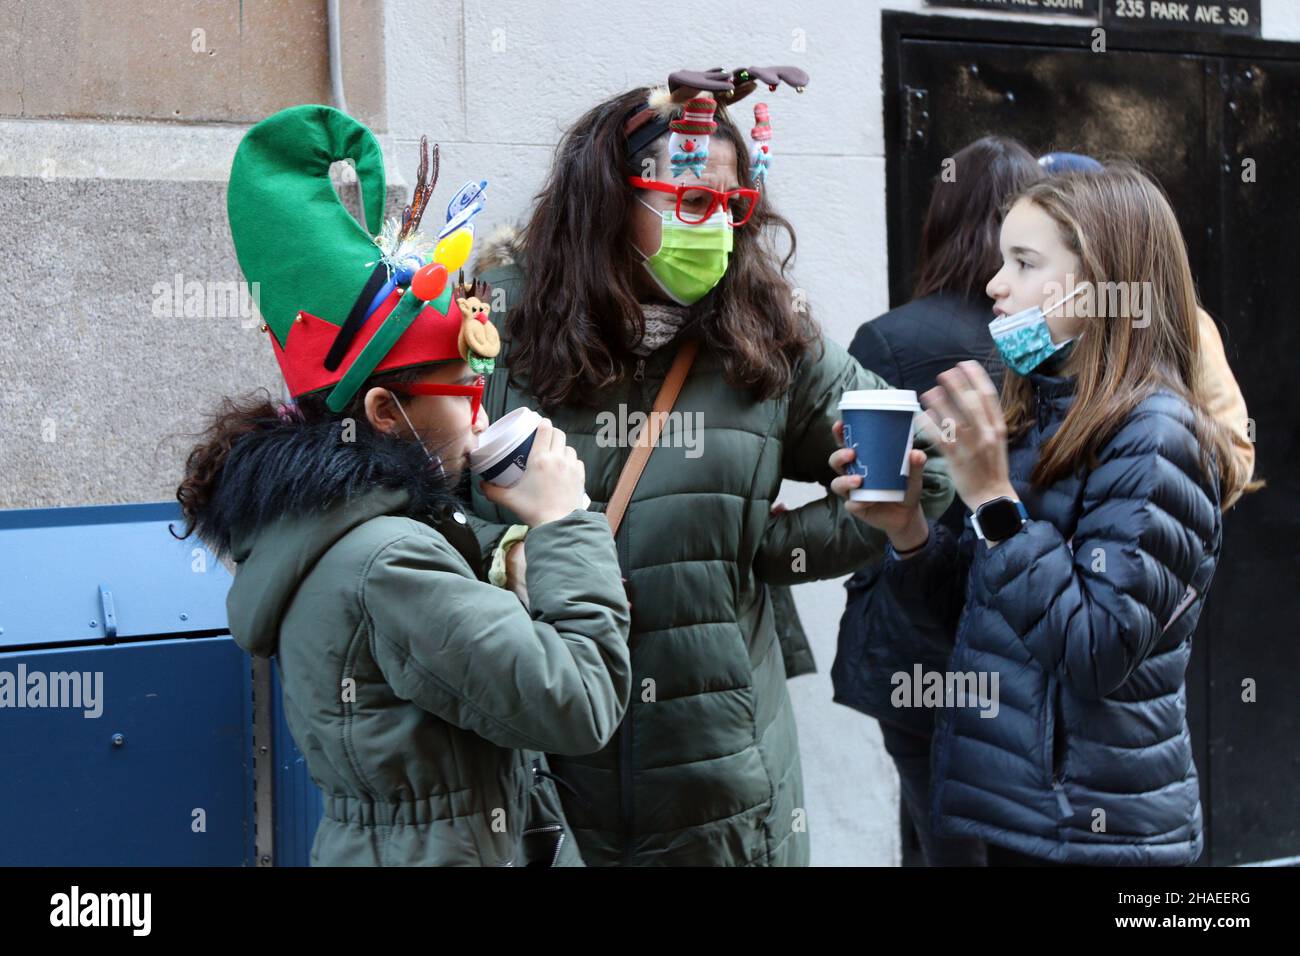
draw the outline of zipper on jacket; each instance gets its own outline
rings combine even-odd
[[[542,833],[558,833],[555,846],[550,864],[552,868],[557,866],[561,851],[566,835],[563,830],[563,826],[559,824],[552,824],[539,827],[531,828],[522,832],[522,836],[526,837],[530,835]]]
[[[644,381],[645,364],[646,360],[643,356],[637,360],[637,365],[633,375],[633,380],[639,382]]]
[[[1044,404],[1040,385],[1036,381],[1033,385],[1035,402],[1035,419],[1040,435],[1045,427],[1046,410]]]
[[[1062,782],[1062,771],[1065,749],[1067,743],[1062,716],[1058,705],[1060,694],[1060,685],[1058,680],[1053,677],[1049,679],[1046,705],[1050,710],[1052,725],[1052,733],[1051,737],[1052,755],[1050,770],[1050,783],[1063,820],[1073,817],[1072,808]]]
[[[1072,807],[1065,792],[1062,783],[1054,774],[1051,784],[1058,806],[1063,818],[1067,819],[1073,816]]]
[[[631,866],[633,851],[633,815],[632,772],[632,703],[630,701],[620,732],[620,753],[619,757],[620,777],[620,791],[624,821],[625,840],[623,856],[624,866]]]
[[[631,865],[633,841],[633,794],[632,790],[633,772],[632,728],[635,703],[635,693],[633,693],[618,732],[619,738],[619,784],[625,843],[623,853],[624,865]],[[630,560],[630,548],[625,521],[615,542],[626,589],[627,583],[626,575]]]

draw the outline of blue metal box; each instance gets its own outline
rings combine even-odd
[[[278,680],[267,662],[252,663],[229,635],[224,604],[232,576],[197,540],[177,541],[167,527],[180,520],[176,504],[154,504],[0,511],[0,766],[0,865],[306,865],[320,811],[320,796],[284,723]],[[259,707],[253,692],[258,685],[270,689]]]

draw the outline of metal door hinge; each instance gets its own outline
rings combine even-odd
[[[917,150],[925,147],[928,143],[929,109],[928,89],[903,86],[902,121],[905,150]]]

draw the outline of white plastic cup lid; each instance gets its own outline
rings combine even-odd
[[[519,407],[493,422],[480,436],[478,447],[470,453],[471,470],[477,474],[489,469],[515,450],[529,435],[535,432],[541,421],[541,416],[529,407]]]
[[[867,389],[847,391],[843,394],[839,403],[840,407],[863,408],[891,408],[914,407],[919,405],[916,392],[912,390],[896,389]]]
[[[839,403],[839,409],[878,410],[919,410],[919,405],[915,390],[893,389],[868,389],[847,391],[843,395]]]

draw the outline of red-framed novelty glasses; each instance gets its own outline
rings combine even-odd
[[[699,185],[673,184],[637,176],[628,176],[628,182],[637,187],[676,195],[675,215],[679,221],[693,225],[706,221],[720,206],[727,211],[729,224],[733,227],[742,226],[749,220],[759,201],[760,191],[750,188],[737,188],[723,192]]]
[[[473,384],[461,385],[434,383],[395,384],[383,386],[392,391],[409,396],[419,395],[463,396],[471,398],[471,423],[477,421],[485,385],[485,376],[481,373]]]

